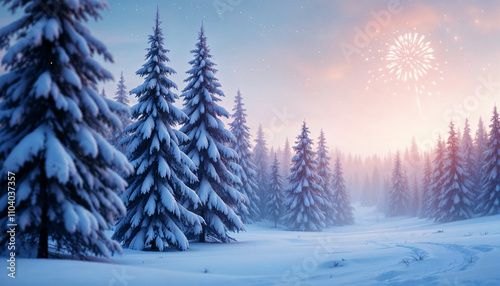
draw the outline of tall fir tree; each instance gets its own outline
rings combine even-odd
[[[481,193],[479,199],[479,203],[476,211],[482,215],[493,215],[500,214],[500,178],[499,174],[500,166],[500,120],[496,105],[493,111],[490,127],[489,137],[487,143],[487,148],[483,155],[483,163],[482,172],[483,176],[481,182]]]
[[[283,218],[284,222],[291,230],[306,231],[319,231],[325,227],[325,214],[322,208],[325,203],[322,196],[323,190],[320,185],[321,179],[317,174],[318,162],[315,160],[312,148],[313,143],[308,134],[310,133],[304,121],[301,130],[301,134],[297,137],[296,146],[293,147],[296,155],[292,159],[293,164],[291,170],[291,174],[289,178],[289,184],[285,191],[286,196],[285,205],[286,213]]]
[[[124,196],[124,200],[127,208],[127,215],[119,220],[113,238],[123,242],[125,246],[133,249],[142,250],[149,247],[155,251],[162,251],[170,247],[174,247],[180,250],[186,250],[189,244],[184,231],[192,230],[196,233],[200,233],[202,219],[185,207],[201,203],[195,192],[186,186],[185,182],[194,183],[197,179],[193,172],[196,168],[187,155],[180,150],[179,145],[187,141],[187,136],[173,128],[179,123],[185,121],[188,117],[173,104],[180,97],[172,91],[178,87],[168,77],[176,72],[165,64],[170,61],[166,54],[170,51],[164,48],[164,39],[158,12],[157,10],[153,34],[148,37],[150,46],[147,50],[146,63],[135,73],[145,79],[143,83],[131,91],[138,98],[138,102],[132,109],[132,115],[136,122],[124,130],[131,135],[123,140],[126,144],[131,144],[127,155],[135,169],[135,173],[128,177],[129,186]]]
[[[444,165],[446,164],[445,151],[445,145],[443,141],[439,135],[437,144],[433,161],[433,166],[429,188],[429,198],[424,202],[426,203],[425,207],[427,211],[427,218],[437,218],[437,213],[439,201],[439,195],[443,186],[443,175]]]
[[[253,151],[253,158],[256,169],[256,180],[258,188],[256,190],[257,196],[261,198],[266,198],[268,195],[269,180],[268,167],[268,159],[269,155],[267,147],[267,142],[264,135],[261,124],[258,129],[257,134],[255,141],[255,145]],[[264,199],[259,206],[261,217],[266,217],[265,204]]]
[[[3,187],[8,185],[8,172],[15,173],[16,193],[16,241],[20,243],[38,244],[38,258],[49,258],[49,241],[54,250],[81,256],[91,255],[108,256],[113,252],[121,252],[121,246],[107,236],[105,232],[114,221],[115,216],[124,216],[125,207],[116,192],[123,192],[127,184],[117,173],[130,173],[132,169],[125,156],[112,147],[105,139],[106,130],[109,126],[119,128],[121,123],[114,112],[128,112],[123,106],[106,99],[99,94],[97,87],[99,82],[112,79],[112,75],[93,58],[96,54],[102,55],[105,61],[112,61],[112,57],[103,43],[91,35],[84,23],[90,18],[97,20],[100,16],[100,10],[108,6],[105,1],[65,1],[49,0],[40,5],[40,1],[2,0],[1,4],[8,5],[12,13],[22,10],[26,13],[21,19],[0,29],[0,48],[8,49],[2,60],[6,71],[0,78],[0,167],[2,174],[0,181]],[[8,220],[7,203],[0,205],[1,239],[2,248],[8,241],[5,229]],[[0,201],[6,202],[9,195],[6,188],[1,193]],[[60,7],[49,12],[47,7]],[[13,37],[13,46],[7,46]]]
[[[449,135],[447,142],[445,157],[445,162],[443,169],[442,180],[443,184],[438,197],[439,202],[437,210],[436,221],[441,222],[447,222],[471,218],[473,211],[473,201],[472,184],[470,177],[465,168],[465,163],[460,148],[460,143],[452,121],[450,124]]]
[[[238,90],[235,101],[235,106],[233,109],[234,112],[232,116],[235,119],[230,124],[230,130],[235,138],[236,140],[232,143],[231,147],[238,153],[239,159],[238,163],[242,168],[236,168],[235,173],[241,181],[241,185],[237,185],[237,189],[245,196],[245,201],[241,203],[238,212],[244,223],[251,223],[260,219],[260,211],[259,207],[260,203],[260,199],[256,192],[258,188],[256,177],[256,168],[253,163],[250,142],[250,134],[246,119],[247,116],[240,90]]]
[[[477,171],[476,167],[478,164],[476,161],[476,156],[474,143],[471,135],[471,131],[468,119],[465,120],[465,125],[462,138],[460,144],[460,148],[464,161],[464,169],[469,175],[471,182],[471,191],[473,194],[473,199],[474,199],[473,203],[475,207],[477,200],[475,199],[479,196],[480,190],[479,192],[480,187],[476,180],[477,177],[480,176],[480,172]]]
[[[278,221],[281,219],[283,212],[283,204],[284,198],[283,183],[279,168],[279,162],[276,155],[273,162],[271,168],[270,183],[269,190],[269,194],[266,201],[266,207],[268,215],[268,218],[274,221],[274,226],[276,229]]]
[[[399,152],[397,152],[394,164],[391,181],[391,186],[388,195],[388,203],[386,212],[387,216],[396,216],[407,215],[409,210],[409,199],[407,179],[406,175],[402,165]]]
[[[481,117],[480,117],[478,122],[478,126],[475,134],[474,143],[474,149],[475,161],[476,165],[474,167],[475,172],[473,174],[473,183],[477,186],[479,191],[481,191],[481,183],[483,175],[483,163],[485,159],[484,154],[488,147],[488,133],[484,124]],[[477,200],[476,203],[480,203]]]
[[[331,171],[329,167],[330,165],[330,158],[328,153],[328,149],[326,143],[326,139],[323,130],[321,130],[320,135],[318,139],[318,147],[316,153],[316,159],[318,163],[317,173],[320,178],[320,182],[319,184],[323,190],[322,196],[324,200],[324,204],[322,208],[325,214],[326,219],[325,222],[328,225],[333,225],[334,223],[333,219],[335,210],[332,202],[333,198],[333,191],[331,187]]]
[[[292,156],[291,149],[288,138],[288,136],[285,141],[282,158],[281,164],[282,168],[283,177],[286,183],[286,181],[290,174],[291,160]]]
[[[354,223],[353,207],[351,206],[350,197],[346,187],[345,181],[344,179],[342,166],[340,160],[338,152],[337,155],[333,172],[331,183],[333,193],[332,206],[335,211],[334,215],[333,220],[334,225],[340,226],[345,225],[349,225]]]
[[[191,51],[195,58],[189,62],[193,67],[188,71],[189,77],[184,81],[188,83],[183,91],[184,105],[184,111],[190,118],[180,130],[189,136],[190,141],[184,146],[184,151],[191,159],[197,168],[196,174],[199,181],[189,185],[197,192],[202,204],[196,208],[197,213],[203,217],[206,223],[199,236],[199,241],[205,243],[207,239],[225,242],[229,242],[234,239],[227,233],[244,230],[244,225],[240,218],[235,212],[245,198],[236,188],[242,181],[232,172],[231,167],[238,161],[238,154],[230,146],[235,140],[234,136],[226,128],[220,117],[229,118],[230,114],[222,107],[217,104],[225,94],[220,90],[220,84],[215,76],[217,71],[208,47],[204,29],[202,25],[199,33],[196,48]]]
[[[419,208],[419,217],[424,218],[430,217],[432,211],[429,209],[432,205],[431,201],[432,197],[431,185],[432,167],[430,160],[430,157],[427,153],[424,160],[424,168],[421,186],[421,200]]]
[[[113,130],[110,140],[110,143],[115,146],[115,148],[119,150],[123,153],[127,153],[128,145],[120,141],[126,137],[126,135],[123,130],[130,125],[131,121],[129,114],[123,114],[122,112],[119,116],[123,129]],[[117,90],[116,95],[114,98],[115,101],[129,107],[130,102],[128,94],[126,90],[125,82],[123,72],[121,72],[120,80],[117,86]]]

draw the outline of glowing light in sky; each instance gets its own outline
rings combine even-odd
[[[426,88],[427,85],[435,86],[437,80],[442,80],[442,71],[438,70],[439,65],[434,55],[434,49],[431,45],[431,42],[426,40],[426,37],[415,32],[400,33],[395,31],[393,40],[385,44],[385,48],[378,48],[376,52],[384,54],[381,58],[382,65],[378,69],[379,73],[373,73],[370,69],[369,73],[372,78],[367,82],[370,86],[372,79],[383,80],[384,85],[393,81],[395,86],[387,85],[395,95],[400,85],[405,87],[415,92],[419,111],[422,113],[422,110],[419,96],[424,94],[431,95],[431,91]]]
[[[429,41],[425,41],[425,36],[414,33],[407,33],[397,37],[392,45],[389,46],[388,54],[385,59],[389,62],[386,67],[391,74],[395,74],[396,78],[405,82],[413,79],[417,81],[431,69],[433,68],[432,61],[435,59],[433,53],[434,51]]]

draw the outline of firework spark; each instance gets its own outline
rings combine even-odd
[[[435,59],[433,53],[434,51],[429,41],[425,41],[425,36],[414,33],[407,33],[396,38],[393,44],[389,46],[388,54],[385,59],[389,62],[386,67],[389,71],[390,74],[394,74],[398,80],[401,80],[405,82],[412,80],[418,81],[422,76],[426,75],[429,70],[433,69],[432,62]]]

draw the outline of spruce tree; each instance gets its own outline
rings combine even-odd
[[[482,177],[484,176],[482,166],[483,168],[483,162],[485,162],[484,153],[488,147],[488,133],[484,124],[480,116],[474,140],[474,149],[475,163],[474,170],[476,171],[471,174],[473,176],[472,180],[476,187],[478,187],[479,192],[481,192],[482,184],[481,186]],[[476,203],[480,203],[478,200]]]
[[[196,208],[196,212],[203,217],[206,223],[199,236],[199,241],[204,242],[208,239],[224,242],[228,242],[233,239],[228,235],[229,231],[239,231],[244,230],[244,225],[240,218],[235,212],[245,198],[236,188],[241,182],[237,176],[231,172],[231,167],[238,161],[238,153],[228,146],[236,140],[230,131],[226,129],[221,117],[229,118],[230,114],[222,107],[217,104],[225,94],[220,90],[220,84],[215,76],[217,71],[208,47],[204,29],[202,25],[199,33],[196,48],[191,51],[195,58],[189,62],[193,67],[187,72],[190,76],[184,81],[188,83],[183,91],[184,111],[189,117],[181,129],[190,139],[188,143],[184,145],[184,151],[191,159],[197,168],[196,174],[199,181],[189,185],[197,192],[202,204]]]
[[[286,183],[290,174],[291,160],[292,155],[291,154],[291,150],[288,138],[288,136],[285,141],[284,149],[283,150],[282,161],[280,165],[282,166],[283,177]]]
[[[441,222],[447,222],[471,218],[473,210],[473,194],[471,189],[472,185],[470,177],[465,168],[465,163],[460,148],[460,143],[452,121],[450,124],[449,136],[447,142],[445,157],[445,162],[442,175],[442,187],[438,197],[439,201],[436,216],[436,221]]]
[[[349,225],[354,223],[353,208],[351,205],[350,198],[349,194],[346,188],[345,179],[344,181],[343,171],[339,155],[337,154],[333,173],[331,183],[333,195],[332,206],[335,211],[333,219],[333,224],[339,226],[345,225]]]
[[[500,178],[499,174],[500,166],[500,120],[496,105],[493,111],[493,115],[491,120],[489,136],[486,150],[483,156],[483,164],[482,172],[483,176],[481,182],[481,193],[479,199],[479,204],[476,211],[482,215],[493,215],[500,214]]]
[[[123,107],[101,96],[96,88],[99,82],[112,79],[112,75],[93,58],[97,54],[103,56],[105,61],[112,61],[112,57],[102,42],[92,36],[84,24],[90,18],[97,20],[100,16],[100,10],[107,7],[107,2],[86,0],[74,1],[47,0],[41,6],[40,1],[18,0],[1,0],[2,5],[10,5],[9,10],[14,13],[19,9],[26,13],[21,19],[0,29],[0,48],[8,48],[2,60],[7,72],[0,76],[0,155],[1,185],[6,187],[1,194],[0,201],[7,202],[7,173],[15,173],[16,197],[16,241],[31,244],[38,244],[38,258],[49,258],[49,240],[54,250],[81,256],[89,255],[108,256],[113,252],[121,252],[121,246],[107,236],[105,232],[114,221],[115,216],[124,216],[125,207],[116,192],[123,192],[127,184],[117,173],[130,173],[132,169],[125,156],[112,147],[104,138],[108,127],[120,128],[120,122],[114,112],[128,112]],[[2,203],[0,207],[1,243],[6,250],[7,203]],[[13,37],[15,41],[9,49],[8,44]],[[47,7],[60,7],[49,12]]]
[[[286,214],[283,218],[284,222],[291,230],[306,231],[319,231],[325,227],[325,215],[322,209],[325,202],[322,196],[323,190],[320,185],[321,179],[317,174],[318,162],[315,160],[312,148],[313,143],[308,134],[310,133],[304,121],[302,128],[301,133],[297,138],[296,144],[293,148],[296,154],[292,160],[291,174],[289,178],[289,186],[285,189],[286,199],[285,204]]]
[[[281,218],[283,211],[283,205],[284,197],[283,184],[279,168],[279,163],[276,155],[273,162],[271,168],[270,183],[269,190],[269,194],[267,198],[266,208],[268,215],[269,219],[274,220],[274,227],[276,228],[278,222]]]
[[[195,166],[186,154],[180,150],[179,145],[187,141],[187,136],[173,128],[179,123],[185,121],[188,117],[173,104],[178,97],[172,90],[178,88],[168,77],[176,72],[165,64],[170,61],[167,56],[168,50],[164,48],[164,39],[157,10],[153,34],[148,37],[150,46],[147,50],[146,63],[135,73],[145,79],[143,83],[130,92],[138,97],[138,102],[132,109],[132,115],[136,122],[124,130],[131,135],[123,140],[125,144],[130,144],[127,156],[135,169],[135,173],[128,177],[129,186],[125,194],[124,199],[127,209],[127,215],[119,220],[113,238],[123,242],[125,246],[133,249],[142,250],[146,248],[162,251],[169,247],[174,247],[180,250],[187,250],[189,243],[183,231],[190,230],[200,233],[202,219],[187,209],[186,205],[197,205],[200,201],[195,192],[184,184],[198,181],[193,173]]]
[[[431,201],[432,197],[431,183],[432,169],[430,160],[430,156],[427,154],[425,157],[423,176],[421,186],[421,200],[419,208],[419,217],[424,218],[428,218],[431,214],[431,210],[429,209],[432,205]]]
[[[462,139],[460,143],[460,148],[464,161],[464,167],[465,171],[469,174],[471,182],[471,191],[473,194],[474,201],[473,202],[476,206],[476,199],[480,193],[479,190],[480,189],[479,184],[476,183],[476,179],[479,175],[476,166],[477,166],[475,149],[473,140],[471,136],[471,131],[468,119],[466,119]]]
[[[251,151],[249,127],[247,125],[246,116],[247,118],[246,112],[240,91],[238,90],[235,102],[234,112],[232,116],[235,120],[230,123],[230,130],[235,138],[236,140],[232,143],[231,147],[238,153],[239,159],[238,163],[242,168],[236,168],[235,173],[241,181],[241,185],[237,185],[237,189],[245,196],[245,201],[241,203],[238,213],[242,219],[244,223],[252,223],[252,222],[260,219],[260,211],[259,207],[260,203],[260,198],[257,196],[256,191],[258,187],[255,176],[256,176],[256,168],[253,163]]]
[[[439,135],[437,144],[433,161],[433,166],[429,188],[429,198],[426,199],[426,203],[425,208],[427,211],[427,218],[436,218],[437,214],[439,199],[439,195],[443,186],[443,172],[444,166],[446,162],[445,155],[445,145],[443,141]]]
[[[326,141],[323,130],[321,130],[320,135],[318,139],[318,147],[316,153],[316,159],[318,163],[317,173],[320,178],[320,182],[319,184],[323,190],[322,196],[324,200],[324,204],[322,208],[325,214],[326,219],[325,222],[328,225],[333,225],[334,211],[335,213],[334,207],[332,203],[333,197],[333,192],[331,186],[331,171],[329,167],[330,163],[330,158],[328,154],[328,149],[326,145]]]
[[[131,122],[129,114],[123,114],[122,112],[119,116],[123,128],[118,130],[113,131],[110,139],[110,143],[115,146],[115,148],[119,150],[123,153],[127,153],[127,145],[120,141],[126,137],[123,129],[129,126]],[[116,95],[114,98],[115,101],[126,106],[128,108],[130,103],[128,95],[126,89],[124,77],[122,71],[121,73],[120,80],[117,86],[117,90]]]
[[[388,195],[388,203],[386,212],[387,216],[396,216],[407,215],[409,210],[409,196],[407,188],[408,184],[406,175],[402,165],[399,152],[397,152],[394,164],[391,181],[391,186]]]
[[[253,158],[256,169],[256,177],[257,187],[256,192],[258,197],[262,198],[266,198],[268,194],[269,181],[268,166],[268,153],[267,144],[261,124],[258,129],[257,134],[255,141],[255,145],[253,151]],[[267,215],[265,209],[265,202],[263,201],[259,205],[261,217],[266,217]]]

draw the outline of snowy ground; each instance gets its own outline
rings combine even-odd
[[[106,263],[60,260],[17,259],[17,279],[8,278],[5,268],[0,279],[0,285],[99,285],[122,286],[149,285],[500,285],[500,216],[487,217],[445,224],[436,224],[427,220],[411,218],[386,218],[367,208],[360,208],[357,213],[358,223],[352,226],[331,228],[321,232],[293,232],[270,228],[271,222],[247,226],[247,232],[235,234],[238,242],[227,244],[191,244],[191,248],[186,252],[175,251],[156,253],[125,250],[124,255]]]

